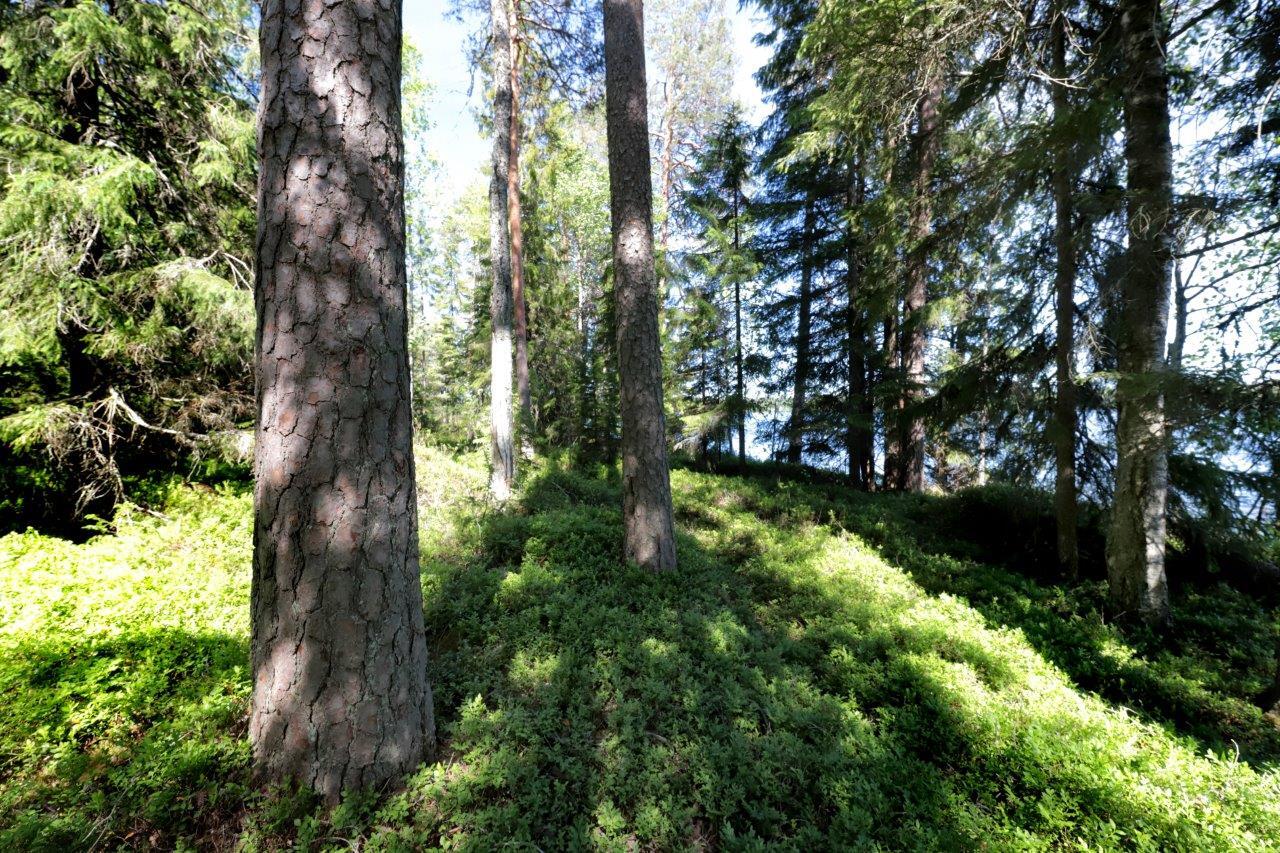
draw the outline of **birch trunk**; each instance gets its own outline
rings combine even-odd
[[[491,376],[490,399],[491,443],[491,493],[496,500],[505,502],[510,496],[515,474],[514,431],[512,409],[513,376],[512,295],[512,268],[509,238],[509,169],[513,108],[510,71],[511,67],[509,17],[506,0],[491,0],[490,9],[493,47],[494,123],[494,139],[490,188],[490,252],[492,275],[490,298],[491,334]]]

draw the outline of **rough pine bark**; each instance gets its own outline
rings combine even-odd
[[[491,493],[496,500],[506,501],[510,496],[515,474],[514,430],[512,407],[513,376],[512,295],[512,257],[509,240],[509,173],[513,111],[511,84],[511,44],[507,0],[491,0],[490,6],[493,50],[494,128],[490,190],[490,251],[492,278],[490,295],[491,341],[490,423],[491,431]]]
[[[924,488],[925,424],[917,406],[923,397],[925,374],[925,332],[924,313],[927,302],[927,243],[932,227],[932,174],[938,148],[940,131],[938,113],[942,91],[941,79],[933,79],[919,103],[913,200],[909,228],[911,244],[906,261],[906,285],[901,343],[904,378],[904,414],[898,470],[900,489],[919,492]]]
[[[652,192],[650,171],[642,0],[604,0],[604,50],[606,70],[606,107],[615,289],[616,335],[619,365],[625,559],[654,570],[674,569],[676,561],[662,391],[661,364],[652,221]]]
[[[400,92],[401,9],[398,0],[266,0],[261,7],[262,80],[259,134],[260,172],[256,269],[258,415],[256,436],[254,553],[251,597],[253,690],[249,733],[256,776],[262,782],[297,782],[333,801],[344,791],[385,784],[417,766],[433,749],[434,731],[419,573],[408,361]]]
[[[1078,515],[1076,471],[1077,397],[1073,371],[1075,349],[1074,332],[1074,313],[1076,265],[1073,225],[1073,181],[1069,145],[1059,145],[1052,174],[1052,190],[1055,206],[1056,385],[1053,435],[1055,450],[1055,505],[1057,554],[1060,572],[1066,577],[1074,580],[1079,574],[1077,519]],[[1058,79],[1051,85],[1055,132],[1066,133],[1069,119],[1066,55],[1066,17],[1061,8],[1056,8],[1052,29],[1053,75]]]
[[[813,251],[814,212],[812,201],[807,200],[804,211],[801,253],[801,274],[798,307],[796,349],[796,361],[793,379],[794,384],[788,438],[787,462],[794,465],[800,464],[803,456],[804,430],[810,369]]]
[[[1162,389],[1173,255],[1171,225],[1173,194],[1172,151],[1161,0],[1122,0],[1120,7],[1126,77],[1124,91],[1125,153],[1128,174],[1127,201],[1128,249],[1118,309],[1117,356],[1119,377],[1116,389],[1118,420],[1116,439],[1118,452],[1113,519],[1107,547],[1108,574],[1112,603],[1122,612],[1156,623],[1168,618],[1168,592],[1164,567],[1168,473]]]

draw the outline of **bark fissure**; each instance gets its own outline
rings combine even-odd
[[[400,76],[401,22],[399,2],[372,0],[343,4],[266,0],[261,10],[262,93],[259,132],[260,178],[256,284],[258,401],[253,579],[251,593],[253,690],[250,730],[255,775],[264,782],[295,781],[334,801],[344,791],[388,783],[417,766],[435,746],[419,571],[408,359]]]

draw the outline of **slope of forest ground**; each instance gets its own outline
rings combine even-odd
[[[510,512],[487,508],[483,462],[427,449],[419,459],[426,606],[442,752],[397,794],[357,796],[328,811],[303,794],[252,790],[245,733],[251,500],[246,484],[152,486],[96,537],[78,544],[32,532],[0,538],[0,849],[299,848],[626,849],[1280,849],[1280,733],[1249,701],[1273,675],[1276,612],[1224,587],[1182,592],[1165,640],[1107,623],[1102,585],[1054,586],[1018,569],[1036,525],[1008,508],[1019,502],[997,490],[950,498],[862,495],[836,485],[673,471],[681,570],[660,576],[620,565],[620,503],[613,474],[539,463]]]

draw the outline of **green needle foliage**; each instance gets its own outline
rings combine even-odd
[[[0,439],[4,441],[1,508],[31,512],[34,486],[54,505],[102,512],[122,495],[122,476],[138,458],[156,460],[211,443],[209,436],[232,429],[249,417],[252,316],[249,257],[252,246],[255,175],[247,3],[239,0],[195,4],[125,0],[111,4],[36,1],[0,9],[0,374]]]

